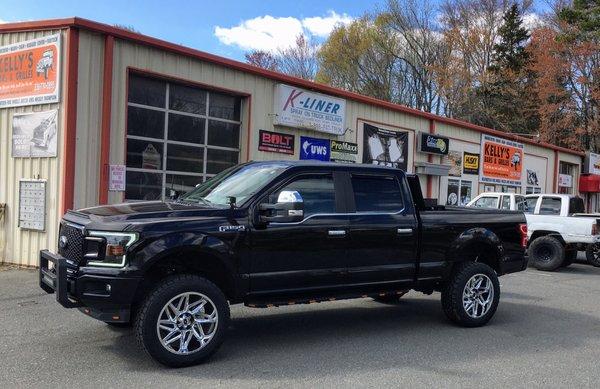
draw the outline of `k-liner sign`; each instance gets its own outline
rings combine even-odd
[[[524,145],[517,142],[500,138],[485,134],[482,134],[481,149],[481,154],[483,159],[480,177],[480,181],[488,183],[494,183],[498,184],[520,186],[521,184],[523,163]]]
[[[57,34],[0,47],[0,108],[59,102],[60,80],[60,34]]]
[[[345,116],[345,108],[346,104],[345,100],[329,96],[282,84],[277,84],[275,92],[274,111],[275,115],[274,120],[274,124],[299,128],[309,129],[330,134],[341,135],[345,132],[344,124]]]

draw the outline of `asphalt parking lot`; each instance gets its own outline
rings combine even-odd
[[[501,278],[502,290],[501,302],[495,318],[488,326],[476,329],[458,328],[447,322],[440,308],[439,295],[426,296],[412,291],[399,305],[382,305],[367,299],[268,309],[254,309],[237,306],[232,308],[232,324],[227,341],[213,359],[204,365],[182,369],[168,369],[156,364],[139,350],[130,331],[113,329],[78,312],[59,307],[51,295],[45,295],[37,286],[36,272],[27,270],[0,271],[0,354],[1,362],[0,387],[48,387],[187,386],[191,385],[251,387],[337,387],[350,385],[364,387],[456,387],[460,386],[517,387],[598,387],[600,380],[598,365],[600,358],[600,269],[579,263],[556,273],[543,273],[533,269]]]

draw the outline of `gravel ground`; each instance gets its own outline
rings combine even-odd
[[[555,273],[545,273],[533,270],[501,277],[502,293],[500,305],[495,317],[487,327],[472,329],[459,328],[448,323],[440,309],[439,294],[427,296],[412,291],[398,305],[383,305],[366,299],[267,309],[254,309],[238,306],[232,307],[232,324],[226,341],[218,353],[206,364],[184,369],[168,369],[156,364],[139,350],[130,331],[115,329],[87,317],[75,310],[64,309],[37,287],[37,272],[30,270],[8,270],[0,272],[0,353],[2,364],[0,387],[98,387],[210,386],[243,387],[402,387],[599,387],[600,377],[597,362],[600,358],[600,269],[579,263]]]

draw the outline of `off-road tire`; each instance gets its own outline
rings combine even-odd
[[[373,297],[373,301],[384,304],[397,304],[403,296],[407,294],[409,292],[407,289],[406,291],[402,291],[397,293],[392,294],[388,294],[381,296],[377,296]]]
[[[171,276],[163,280],[149,294],[141,306],[135,322],[135,331],[137,340],[141,347],[154,359],[164,365],[171,367],[184,367],[198,364],[204,361],[217,351],[224,340],[230,319],[230,311],[226,297],[214,283],[200,276],[183,274]],[[166,349],[162,344],[157,333],[157,321],[164,306],[174,297],[186,292],[194,292],[199,293],[209,298],[216,308],[218,316],[218,321],[214,336],[204,347],[191,354],[184,355],[176,354]]]
[[[591,244],[589,245],[588,245],[585,252],[586,254],[586,258],[589,263],[595,267],[600,267],[600,244]]]
[[[574,263],[577,257],[578,251],[576,250],[566,250],[563,262],[560,267],[567,267]]]
[[[559,240],[551,236],[544,236],[535,239],[530,245],[528,250],[530,259],[531,259],[533,266],[539,270],[548,271],[553,271],[561,267],[565,258],[565,248]]]
[[[442,308],[447,318],[456,324],[466,327],[478,327],[487,324],[496,312],[499,303],[500,293],[500,286],[496,272],[489,266],[485,264],[476,262],[464,262],[456,266],[447,282],[442,290],[442,294],[441,298]],[[492,284],[494,294],[490,308],[483,316],[476,318],[470,317],[463,305],[463,293],[468,282],[473,276],[483,274],[489,278]]]

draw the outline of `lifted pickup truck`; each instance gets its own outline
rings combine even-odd
[[[486,324],[496,312],[500,295],[499,275],[525,270],[527,263],[524,253],[527,242],[526,222],[523,213],[425,206],[417,177],[395,169],[375,166],[302,162],[251,162],[228,169],[174,201],[131,203],[97,207],[68,212],[61,221],[58,255],[42,250],[40,258],[40,286],[65,307],[77,307],[85,314],[108,323],[123,325],[133,323],[139,343],[157,362],[176,367],[200,363],[216,351],[225,338],[230,318],[229,304],[243,303],[251,307],[266,307],[372,296],[376,301],[394,302],[410,288],[427,294],[440,290],[443,311],[450,320],[463,326],[474,327]]]

